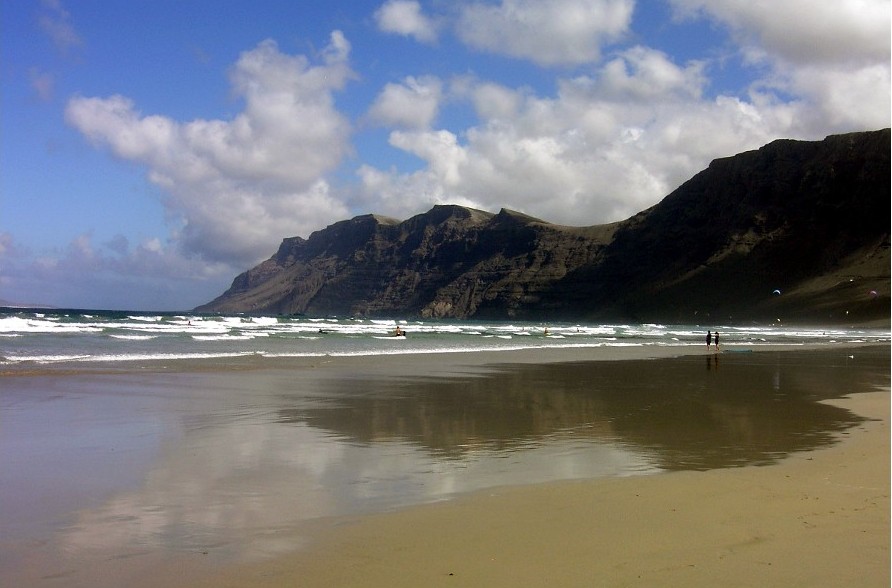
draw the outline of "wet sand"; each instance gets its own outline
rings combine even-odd
[[[56,370],[10,376],[24,398],[36,390],[46,391],[49,404],[74,396],[71,406],[88,416],[65,435],[92,456],[109,445],[121,455],[103,452],[93,485],[79,491],[91,497],[110,475],[120,477],[117,486],[80,505],[75,522],[60,524],[62,540],[45,532],[23,542],[4,537],[0,576],[23,586],[517,586],[687,586],[736,585],[821,586],[889,584],[889,431],[888,348],[819,351],[785,348],[715,355],[692,349],[616,349],[376,358],[323,358],[255,363],[248,361],[140,366],[139,374],[100,366],[78,375]],[[326,436],[339,440],[341,452],[381,445],[400,452],[375,456],[379,461],[416,459],[434,474],[453,463],[468,471],[418,478],[402,465],[388,474],[396,487],[418,486],[424,494],[403,488],[387,514],[344,513],[333,488],[284,476],[297,458],[307,471],[325,471]],[[555,444],[556,437],[576,454],[546,453],[544,461],[578,469],[589,456],[579,446],[610,444],[607,456],[628,469],[624,448],[663,473],[556,482],[547,466],[529,461],[546,480],[504,478],[500,485],[487,480],[491,466]],[[162,448],[133,439],[155,440],[158,415],[174,419],[176,434],[164,433]],[[366,452],[339,457],[346,475],[365,466]],[[139,401],[114,413],[117,386]],[[430,480],[449,476],[453,487],[431,495]],[[314,382],[313,394],[295,397],[292,390],[302,382]],[[340,485],[370,491],[362,478],[342,478]],[[35,514],[67,492],[27,505]],[[497,456],[473,469],[480,453]],[[409,503],[451,500],[403,509]],[[323,443],[307,434],[324,430]],[[860,363],[871,354],[869,370]]]
[[[855,395],[837,403],[870,418],[852,437],[836,447],[793,457],[777,465],[569,483],[492,491],[448,503],[360,519],[331,531],[309,551],[256,566],[244,566],[192,586],[312,587],[317,586],[464,586],[497,587],[530,586],[780,586],[789,587],[888,586],[890,581],[889,440],[889,395],[886,391]]]

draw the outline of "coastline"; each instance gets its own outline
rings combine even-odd
[[[524,348],[503,350],[416,352],[383,354],[295,356],[262,356],[248,355],[191,359],[159,359],[81,363],[64,361],[40,364],[28,362],[0,366],[0,378],[14,376],[62,376],[79,374],[164,373],[245,371],[269,369],[284,370],[368,370],[373,373],[410,376],[449,375],[457,371],[499,369],[505,366],[520,365],[663,359],[693,356],[715,356],[717,352],[704,350],[702,342],[679,345],[620,345]],[[778,344],[766,343],[755,345],[732,343],[723,343],[719,354],[786,352],[855,349],[866,347],[882,347],[886,345],[874,342],[806,343],[796,344]]]
[[[852,435],[833,447],[793,456],[775,465],[664,474],[494,489],[439,504],[346,520],[322,533],[317,543],[304,551],[261,564],[230,567],[224,573],[184,584],[190,586],[312,587],[317,586],[512,586],[523,585],[594,586],[842,586],[889,586],[889,488],[889,390],[858,393],[833,403],[868,418]]]

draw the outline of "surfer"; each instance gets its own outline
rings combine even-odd
[[[706,337],[706,341],[707,351],[709,350],[712,342],[712,335],[711,331],[708,331]]]
[[[405,336],[405,333],[398,325],[395,330],[394,336],[398,336],[397,337],[401,336]]]

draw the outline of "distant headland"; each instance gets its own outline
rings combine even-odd
[[[371,214],[341,221],[304,238],[286,237],[273,257],[236,277],[229,290],[196,311],[359,316],[411,316],[435,318],[619,320],[642,322],[741,322],[782,320],[807,323],[850,323],[888,325],[890,314],[890,130],[833,135],[821,141],[776,140],[756,150],[716,160],[652,207],[618,223],[585,227],[560,226],[506,209],[496,213],[442,204],[404,221]]]

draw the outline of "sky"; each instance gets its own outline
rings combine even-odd
[[[777,138],[820,140],[826,135],[890,127],[890,0],[329,0],[0,0],[0,300],[61,307],[172,311],[191,309],[223,293],[235,276],[274,254],[283,237],[306,236],[335,222],[370,213],[406,219],[439,204],[457,204],[497,213],[503,206],[558,224],[585,226],[623,220],[656,203],[717,158],[757,148]]]

